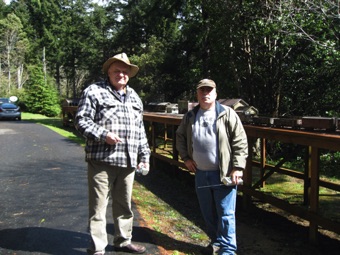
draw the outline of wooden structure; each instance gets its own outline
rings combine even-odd
[[[244,125],[248,137],[249,145],[249,154],[247,168],[244,174],[244,185],[239,187],[244,197],[244,207],[247,209],[251,202],[251,196],[271,204],[292,214],[309,221],[309,240],[316,243],[319,226],[334,232],[340,234],[340,222],[325,218],[319,214],[319,187],[321,186],[340,192],[340,184],[320,180],[319,175],[319,164],[320,158],[319,154],[321,149],[325,149],[335,151],[340,151],[340,135],[334,134],[326,134],[296,130],[275,128],[259,126]],[[175,115],[171,114],[151,113],[144,113],[144,120],[146,124],[152,150],[152,156],[175,166],[185,168],[184,163],[179,160],[177,151],[175,148],[176,139],[175,132],[182,118],[182,114]],[[303,200],[303,206],[293,205],[281,199],[266,194],[257,188],[263,186],[265,181],[275,172],[301,179],[304,183]],[[303,173],[281,167],[287,159],[283,159],[275,166],[267,164],[266,155],[266,140],[280,141],[284,143],[288,143],[301,145],[308,149],[305,158],[305,168]],[[172,158],[157,153],[156,134],[156,125],[164,125],[166,133],[164,136],[169,141],[167,131],[169,127],[172,134]],[[260,152],[261,150],[260,162],[254,162],[252,149],[255,144],[260,139]],[[259,168],[261,173],[259,180],[254,183],[253,178],[253,172],[255,167]]]
[[[73,127],[74,125],[74,120],[78,105],[79,99],[75,99],[73,100],[69,99],[65,99],[62,103],[62,118],[63,126],[67,127],[68,126]]]

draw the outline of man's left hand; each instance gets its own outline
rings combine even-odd
[[[241,170],[233,170],[230,175],[231,179],[234,184],[238,185],[239,181],[242,179],[243,175],[243,171]]]
[[[140,162],[138,165],[138,168],[142,168],[142,167],[148,170],[149,170],[150,166],[149,163]]]
[[[138,165],[138,169],[143,168],[143,172],[142,175],[147,175],[150,169],[150,167],[149,163],[140,162]]]

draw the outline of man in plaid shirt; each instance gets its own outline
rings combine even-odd
[[[143,168],[145,175],[149,169],[149,163],[150,151],[143,123],[143,104],[137,93],[127,85],[130,78],[136,75],[139,69],[136,65],[131,64],[125,52],[110,58],[103,64],[103,71],[108,76],[107,80],[91,85],[84,90],[80,99],[76,116],[76,128],[86,139],[85,155],[88,166],[89,208],[89,231],[92,239],[92,243],[88,250],[88,254],[103,255],[108,244],[106,229],[106,211],[110,194],[112,199],[112,210],[114,225],[114,246],[116,251],[122,251],[132,253],[145,253],[145,247],[131,242],[132,236],[133,214],[131,207],[132,190],[136,168]]]

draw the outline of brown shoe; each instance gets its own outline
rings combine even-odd
[[[146,250],[146,248],[144,246],[136,244],[132,244],[132,243],[126,246],[122,247],[114,247],[115,251],[127,252],[128,253],[141,254],[145,252]]]
[[[87,249],[87,254],[90,255],[104,255],[105,253],[105,251],[104,250],[100,251],[94,251],[90,249]]]

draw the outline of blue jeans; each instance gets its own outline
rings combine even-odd
[[[235,215],[237,191],[237,186],[232,186],[228,187],[224,185],[220,186],[199,188],[205,186],[223,184],[220,180],[220,171],[207,171],[197,170],[195,174],[195,181],[196,191],[201,211],[207,227],[207,234],[211,240],[212,245],[220,247],[218,255],[226,255],[235,254],[237,249],[236,238],[236,222]]]

